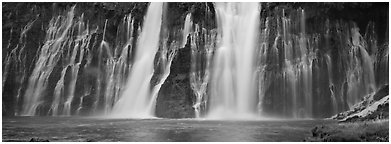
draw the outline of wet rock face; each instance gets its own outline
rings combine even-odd
[[[192,107],[192,98],[194,98],[194,95],[190,86],[190,80],[189,76],[190,66],[190,47],[186,47],[179,50],[177,55],[174,59],[171,66],[171,71],[169,76],[164,83],[159,91],[159,95],[157,99],[156,111],[155,112],[157,117],[170,118],[190,118],[194,117],[194,111]]]

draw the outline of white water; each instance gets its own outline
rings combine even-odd
[[[309,40],[305,32],[305,14],[304,10],[298,10],[300,17],[300,33],[298,36],[292,35],[290,31],[294,28],[292,20],[286,17],[283,12],[282,22],[283,28],[283,41],[285,53],[284,54],[284,65],[285,65],[283,73],[286,81],[286,89],[288,90],[287,95],[291,95],[291,112],[293,118],[307,118],[312,117],[312,67],[312,63],[315,58],[315,54],[313,46],[309,45]],[[304,102],[300,101],[303,100]]]
[[[18,43],[12,50],[9,54],[6,54],[5,61],[3,61],[2,85],[2,87],[3,91],[4,90],[4,86],[11,68],[14,67],[14,71],[11,72],[17,75],[15,79],[18,86],[15,101],[14,107],[15,111],[14,113],[15,115],[19,115],[19,109],[20,101],[22,93],[22,89],[26,78],[27,69],[25,66],[27,61],[26,56],[22,57],[22,53],[23,53],[26,46],[27,40],[27,32],[30,30],[37,19],[35,19],[27,23],[21,31]],[[10,49],[11,43],[11,39],[14,32],[13,28],[11,28],[10,33],[10,39],[8,40],[7,49]],[[4,107],[4,103],[3,101],[3,105]]]
[[[195,113],[195,118],[201,118],[201,112],[206,110],[206,106],[207,100],[206,100],[208,84],[210,79],[210,68],[215,41],[216,33],[208,31],[205,29],[201,29],[199,25],[196,25],[195,32],[191,34],[191,61],[190,80],[190,84],[194,94],[195,94],[195,101],[193,101],[193,106]]]
[[[71,115],[71,104],[73,100],[75,92],[77,77],[78,79],[78,74],[84,55],[85,51],[87,50],[91,40],[92,36],[90,33],[88,26],[85,29],[85,24],[83,21],[83,15],[82,15],[80,20],[77,26],[78,26],[78,31],[77,38],[74,43],[75,43],[75,45],[72,49],[72,55],[69,64],[66,66],[70,67],[71,71],[71,79],[69,88],[69,92],[67,96],[66,100],[64,103],[64,107],[63,114],[69,116]],[[80,59],[76,60],[76,56],[79,52],[79,58]]]
[[[43,94],[48,84],[48,79],[55,66],[59,60],[59,56],[62,49],[66,46],[67,40],[67,36],[72,25],[74,16],[74,11],[75,5],[65,18],[61,19],[61,16],[55,18],[50,21],[49,28],[47,31],[47,35],[45,39],[45,44],[41,47],[39,58],[36,63],[33,71],[29,79],[28,86],[24,96],[24,100],[23,107],[21,114],[27,116],[32,116],[36,114],[37,110],[43,103]]]
[[[141,35],[137,43],[135,58],[134,63],[129,75],[125,89],[121,96],[115,104],[112,111],[112,117],[129,118],[146,118],[153,117],[152,107],[148,104],[155,100],[151,97],[150,87],[150,83],[154,70],[154,57],[158,49],[159,43],[159,39],[162,21],[163,3],[151,3],[148,8],[148,10],[144,21],[142,30]]]
[[[69,43],[68,48],[66,48],[67,53],[65,57],[68,58],[61,72],[61,76],[57,83],[55,87],[54,94],[54,98],[48,113],[55,116],[60,115],[64,115],[71,116],[71,105],[75,94],[76,82],[78,78],[78,74],[84,55],[88,48],[92,35],[95,31],[90,32],[88,26],[84,26],[86,25],[83,20],[83,15],[79,18],[79,22],[74,25],[70,36],[67,37]],[[65,85],[64,83],[66,74],[70,74],[70,82],[67,89],[65,89]],[[77,32],[76,39],[72,39],[73,32]],[[65,97],[65,90],[69,92]],[[63,109],[59,106],[63,103]],[[79,54],[78,60],[75,58]],[[62,113],[58,112],[62,109]],[[67,73],[67,70],[71,71]],[[63,102],[61,99],[65,99]]]
[[[351,62],[349,66],[350,66],[347,72],[348,75],[347,80],[348,85],[347,98],[347,102],[350,109],[355,103],[359,102],[364,95],[374,92],[376,90],[373,63],[373,61],[371,57],[365,49],[367,45],[366,41],[364,40],[359,32],[359,28],[355,27],[350,29],[351,37],[351,44],[352,44],[348,58]]]
[[[117,29],[117,38],[115,42],[115,47],[110,47],[111,45],[105,40],[106,26],[108,21],[106,20],[103,33],[103,39],[99,46],[99,51],[100,59],[104,60],[103,69],[105,73],[104,77],[98,76],[97,86],[98,90],[97,89],[98,94],[95,95],[96,99],[93,108],[94,111],[101,111],[105,114],[110,114],[114,104],[118,99],[120,95],[126,84],[126,75],[128,71],[132,66],[128,60],[132,53],[132,44],[134,39],[133,34],[134,24],[134,20],[131,13],[123,18],[120,24]],[[104,93],[101,99],[100,92],[102,86]],[[98,107],[98,104],[102,102],[104,104],[102,111],[102,107]],[[79,105],[78,112],[83,108],[83,105]],[[107,83],[103,88],[102,85],[102,81]],[[103,58],[103,54],[106,54],[107,58]],[[88,91],[84,93],[89,93]]]
[[[216,47],[216,39],[217,33],[216,29],[209,30],[204,28],[202,24],[195,24],[194,31],[190,35],[191,60],[190,75],[190,85],[193,92],[195,96],[195,99],[193,99],[193,106],[192,106],[194,110],[195,118],[200,118],[204,117],[207,109],[208,97],[208,90],[211,74],[211,68],[213,52]],[[205,15],[206,13],[205,19],[211,19],[210,15],[211,13],[206,3],[205,4]]]
[[[183,48],[185,45],[187,41],[187,37],[189,34],[192,28],[193,23],[191,17],[191,13],[188,13],[186,16],[184,26],[182,33],[182,43],[181,47]]]
[[[331,93],[330,97],[331,96],[332,103],[333,107],[333,113],[337,113],[338,111],[338,107],[337,100],[335,92],[335,87],[333,83],[333,77],[332,68],[332,64],[330,56],[327,54],[325,54],[326,62],[328,71],[329,83],[329,88]]]
[[[218,45],[218,47],[214,57],[213,71],[211,85],[211,97],[209,105],[209,112],[207,117],[213,119],[246,118],[251,118],[256,115],[256,111],[253,110],[255,98],[253,95],[255,94],[254,79],[255,67],[254,69],[255,59],[256,41],[258,36],[259,14],[260,13],[258,3],[215,3],[217,21],[222,40]]]
[[[206,30],[207,26],[202,23],[193,24],[190,12],[186,17],[181,39],[175,42],[176,44],[167,46],[168,36],[161,40],[155,30],[160,29],[161,25],[157,21],[162,17],[156,16],[143,26],[143,33],[139,38],[133,68],[131,55],[133,39],[133,20],[130,15],[118,26],[115,43],[105,39],[107,23],[112,28],[114,22],[106,20],[104,28],[102,42],[89,28],[89,24],[83,22],[83,17],[74,16],[74,7],[65,16],[56,16],[49,22],[45,40],[41,42],[35,57],[31,60],[24,51],[28,51],[27,32],[33,25],[35,20],[28,23],[21,31],[19,42],[4,59],[3,85],[11,80],[17,83],[15,103],[24,109],[15,108],[15,115],[63,115],[80,114],[101,112],[111,114],[114,103],[121,97],[124,115],[119,117],[153,117],[157,96],[161,87],[169,75],[171,63],[178,47],[184,47],[190,33],[191,61],[190,84],[195,96],[193,103],[196,117],[201,117],[207,110],[209,118],[228,119],[235,117],[250,119],[258,113],[280,113],[289,117],[299,118],[312,117],[312,113],[321,113],[327,109],[335,113],[349,108],[363,96],[375,90],[374,53],[378,49],[368,45],[377,45],[374,38],[364,39],[356,26],[344,26],[344,22],[333,24],[342,30],[333,35],[328,33],[332,29],[326,25],[326,37],[335,36],[337,52],[332,52],[334,43],[324,42],[322,34],[306,34],[305,15],[304,10],[286,13],[273,17],[266,18],[266,28],[260,32],[260,38],[246,40],[257,36],[258,30],[252,26],[257,18],[249,15],[245,12],[258,11],[247,4],[232,3],[228,4],[216,3],[216,14],[221,41],[213,39],[215,30]],[[99,72],[92,83],[83,81],[90,68]],[[269,37],[273,37],[273,22],[277,22],[275,43],[269,48]],[[330,100],[330,105],[319,111],[320,103],[327,103],[322,100]],[[33,60],[32,72],[25,63]],[[318,55],[316,50],[328,50],[324,55]],[[374,28],[369,28],[365,34],[374,34]],[[80,93],[76,83],[84,87]],[[388,52],[386,52],[384,63],[388,62]],[[158,68],[152,63],[159,59]],[[93,57],[98,64],[90,64]],[[89,41],[95,37],[92,48]],[[274,65],[280,66],[281,70],[275,70]],[[158,47],[163,49],[157,56]],[[320,78],[328,76],[328,81]],[[54,91],[47,89],[55,86]],[[247,11],[240,11],[243,6]],[[159,47],[159,42],[166,43]],[[156,82],[152,77],[158,76]],[[7,50],[12,43],[8,42]],[[252,53],[259,56],[253,58]],[[325,90],[317,90],[325,86]],[[250,46],[258,47],[251,50]],[[259,47],[253,43],[260,43]],[[24,84],[28,78],[28,85]],[[127,76],[129,82],[126,86]],[[19,103],[22,98],[24,103]],[[157,9],[149,9],[156,12]],[[153,14],[147,14],[149,18]],[[148,57],[147,61],[142,57]],[[118,111],[120,106],[116,105]],[[128,94],[124,94],[125,89]]]

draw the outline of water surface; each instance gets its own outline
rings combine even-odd
[[[332,123],[335,121],[321,120],[273,120],[251,121],[219,121],[205,120],[183,119],[109,119],[96,118],[75,117],[2,117],[2,141],[29,141],[32,137],[37,137],[51,141],[126,141],[130,142],[145,141],[151,142],[162,141],[178,141],[185,142],[192,141],[196,142],[211,141],[219,141],[223,142],[232,141],[254,141],[301,141],[306,137],[312,135],[310,131],[314,126],[328,123]]]

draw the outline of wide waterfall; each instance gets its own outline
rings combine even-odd
[[[166,141],[170,142],[185,141],[259,141],[389,141],[389,12],[389,3],[381,2],[313,2],[309,3],[295,2],[86,2],[47,2],[43,3],[27,2],[2,2],[2,129],[4,142],[90,141]]]
[[[281,118],[306,119],[328,117],[351,108],[368,94],[372,94],[384,85],[388,85],[388,34],[378,30],[385,28],[385,24],[372,20],[357,21],[333,15],[314,13],[314,9],[303,4],[265,3],[108,3],[62,4],[53,3],[49,6],[44,4],[29,8],[22,14],[9,10],[4,16],[3,35],[3,71],[2,75],[3,103],[3,111],[10,115],[25,116],[48,116],[99,115],[110,118],[151,118],[156,117],[179,118],[226,119],[258,119],[274,117]],[[14,17],[22,20],[14,24]],[[91,6],[95,6],[98,10],[89,10]],[[340,11],[334,8],[329,11]]]
[[[216,3],[216,13],[219,30],[221,37],[221,41],[218,45],[214,58],[211,91],[210,107],[208,117],[213,118],[246,117],[250,117],[255,113],[254,106],[254,92],[255,53],[258,27],[259,11],[260,9],[257,3]]]
[[[251,23],[260,17],[254,14],[260,12],[258,8],[246,8],[248,13],[240,13],[241,4],[237,3],[222,4],[215,3],[216,17],[219,39],[213,39],[215,29],[209,30],[202,28],[196,28],[191,37],[192,47],[192,87],[196,97],[194,106],[197,118],[202,114],[207,118],[220,119],[236,118],[241,119],[250,119],[274,116],[296,118],[309,118],[338,113],[351,107],[364,96],[376,90],[373,58],[375,53],[369,54],[367,49],[373,49],[376,44],[367,45],[369,41],[364,39],[358,31],[357,25],[344,23],[339,21],[331,22],[327,19],[323,29],[314,32],[314,27],[307,28],[306,14],[304,9],[291,10],[287,13],[286,9],[275,9],[273,17],[261,17],[261,24]],[[365,35],[373,34],[373,29],[368,31]],[[247,21],[245,26],[241,25],[240,21]],[[325,49],[331,49],[324,53],[319,53]],[[208,41],[213,42],[216,46],[209,44]],[[253,15],[248,11],[255,11]],[[329,44],[334,41],[334,46]],[[242,40],[240,38],[250,38]],[[215,47],[210,50],[210,46]]]

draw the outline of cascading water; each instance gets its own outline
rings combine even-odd
[[[186,16],[185,20],[182,37],[184,37],[181,39],[183,39],[181,47],[184,47],[186,45],[187,41],[187,37],[189,34],[192,28],[193,23],[191,19],[191,13],[190,13]]]
[[[329,87],[331,95],[333,109],[333,113],[337,113],[338,111],[338,107],[337,100],[334,88],[333,80],[332,65],[331,59],[329,55],[327,53],[325,56],[327,65],[329,81]]]
[[[31,116],[36,114],[36,110],[43,104],[42,97],[48,83],[48,79],[53,69],[59,60],[62,49],[67,46],[71,46],[67,42],[67,36],[72,26],[74,15],[74,6],[68,14],[67,17],[63,18],[60,16],[57,18],[51,20],[49,28],[47,31],[46,43],[41,47],[39,58],[36,63],[32,74],[29,79],[29,83],[26,91],[24,96],[24,100],[23,107],[21,115]],[[61,25],[58,27],[56,26]]]
[[[134,30],[134,18],[130,14],[124,17],[118,26],[116,38],[113,45],[105,38],[107,29],[110,22],[106,19],[102,30],[102,40],[97,34],[99,27],[91,30],[89,22],[84,23],[84,14],[77,18],[74,5],[65,16],[60,15],[54,18],[50,21],[46,35],[45,44],[36,56],[37,59],[25,93],[25,97],[21,98],[16,97],[15,113],[23,115],[54,115],[52,116],[64,115],[69,116],[75,114],[79,115],[92,114],[111,114],[114,104],[119,100],[120,94],[124,91],[126,83],[126,78],[133,69],[132,64],[133,59],[132,50],[134,40],[138,40],[141,46],[148,47],[150,34],[155,32],[149,28],[155,28],[160,30],[160,26],[151,25],[145,27],[149,33],[139,39],[136,37],[141,33],[140,24],[138,30]],[[156,34],[156,49],[155,54],[158,51],[159,41],[163,43],[161,49],[159,49],[158,66],[153,66],[154,62],[152,57],[150,61],[153,69],[161,68],[160,73],[152,74],[156,76],[158,82],[154,84],[150,94],[146,99],[151,99],[146,105],[150,110],[150,114],[154,113],[155,100],[162,84],[164,83],[170,72],[171,63],[175,56],[176,52],[185,40],[169,42],[168,36],[160,40],[159,34]],[[22,94],[24,85],[23,84],[28,69],[24,68],[26,55],[24,50],[26,34],[36,20],[32,20],[26,25],[22,31],[19,44],[7,55],[5,69],[7,73],[3,73],[3,83],[5,83],[7,78],[9,69],[15,70],[19,70],[22,76],[17,79],[21,83],[18,89],[18,96]],[[19,61],[16,61],[20,68],[10,66],[16,57]],[[25,100],[20,111],[17,105],[20,99]],[[45,57],[55,59],[48,62],[43,62]],[[154,15],[150,19],[155,20],[160,14],[151,14]],[[181,31],[184,33],[189,33],[189,28]],[[153,4],[155,8],[163,4]],[[47,84],[55,82],[53,87]],[[32,97],[28,92],[34,91]],[[7,46],[11,48],[11,41]],[[139,68],[143,67],[143,64],[139,64]],[[149,86],[143,90],[150,90]],[[145,79],[148,83],[152,80]],[[97,78],[91,81],[91,77]],[[47,95],[48,91],[53,94]],[[149,55],[148,51],[144,56]],[[53,88],[52,91],[47,88]],[[162,19],[160,16],[157,20]],[[144,20],[149,22],[152,20]],[[94,54],[98,54],[97,58]]]
[[[194,31],[190,33],[191,62],[190,73],[190,85],[193,92],[195,96],[195,99],[193,99],[193,104],[192,106],[194,110],[195,118],[200,118],[204,117],[208,108],[207,106],[208,102],[208,89],[210,81],[211,73],[211,67],[213,55],[214,50],[216,46],[217,31],[214,29],[209,30],[202,26],[206,24],[194,24]],[[206,3],[205,5],[205,19],[211,19],[211,13],[210,9]]]
[[[315,54],[314,49],[308,43],[308,39],[305,32],[305,20],[304,10],[299,10],[300,19],[300,34],[297,36],[289,33],[290,29],[293,29],[291,20],[283,16],[282,19],[283,35],[284,57],[284,63],[283,76],[286,81],[285,85],[288,91],[291,95],[292,112],[292,116],[295,118],[299,117],[303,118],[307,117],[311,117],[312,103],[312,64]],[[300,100],[305,101],[300,104]],[[299,98],[300,95],[303,98]]]
[[[278,112],[281,115],[296,118],[312,118],[315,114],[319,115],[319,110],[318,106],[314,106],[322,97],[313,95],[321,95],[324,86],[321,74],[320,69],[324,69],[328,71],[326,76],[328,83],[326,91],[330,94],[329,98],[331,110],[330,113],[336,113],[345,110],[358,101],[359,98],[374,91],[375,85],[373,69],[373,63],[366,50],[366,43],[357,31],[357,27],[344,27],[340,29],[349,29],[348,33],[340,35],[350,39],[339,39],[342,45],[345,43],[351,43],[350,47],[343,48],[350,51],[348,57],[340,59],[343,65],[348,65],[348,67],[338,79],[340,79],[345,76],[346,80],[340,81],[334,81],[335,69],[340,69],[338,65],[333,65],[337,62],[332,60],[336,55],[332,54],[318,55],[318,51],[322,48],[319,44],[325,40],[329,43],[331,27],[329,22],[326,23],[325,35],[325,39],[320,39],[320,35],[306,33],[306,18],[305,11],[301,9],[292,12],[287,16],[283,8],[280,14],[277,14],[277,20],[267,16],[264,22],[264,29],[260,32],[259,49],[252,51],[258,53],[253,62],[257,66],[252,73],[256,75],[253,78],[258,80],[257,84],[249,80],[244,83],[258,86],[256,90],[250,90],[249,86],[246,92],[254,92],[241,97],[237,100],[236,95],[244,82],[240,83],[237,78],[245,74],[238,75],[240,71],[235,70],[235,65],[240,62],[231,57],[238,56],[238,52],[229,51],[229,48],[224,48],[218,47],[214,56],[214,64],[212,68],[213,74],[209,91],[211,96],[208,102],[209,109],[208,114],[209,118],[221,118],[224,112],[233,113],[232,111],[239,111],[239,100],[247,100],[249,106],[247,112],[242,111],[238,113],[250,113],[254,116],[257,111],[261,115],[269,114]],[[235,22],[227,23],[231,25],[228,31],[222,31],[222,42],[229,40],[224,34],[235,32]],[[238,12],[231,4],[227,9],[231,8],[231,12],[225,12],[227,16],[232,12]],[[222,9],[216,4],[217,21],[219,22],[219,12]],[[270,26],[274,25],[278,26],[273,30]],[[279,103],[279,106],[275,105],[271,105],[271,103]],[[236,38],[231,38],[239,42],[241,41]],[[250,102],[249,99],[259,102]],[[327,67],[321,66],[323,62]],[[272,45],[270,39],[274,39]],[[226,81],[218,81],[222,79]],[[239,115],[235,114],[235,118]],[[239,116],[241,118],[246,116]]]
[[[327,117],[348,109],[366,95],[374,92],[378,88],[388,83],[388,43],[380,42],[377,22],[370,22],[363,29],[363,24],[325,17],[315,17],[309,8],[294,8],[266,5],[261,11],[256,3],[204,3],[196,3],[200,6],[185,10],[175,4],[167,4],[169,15],[178,17],[164,17],[163,4],[159,3],[143,4],[139,3],[127,11],[116,11],[114,18],[103,16],[95,17],[99,11],[83,11],[83,5],[71,6],[55,11],[52,18],[47,18],[45,12],[37,11],[37,7],[28,9],[32,14],[31,18],[14,26],[9,24],[3,29],[4,41],[2,84],[3,92],[3,111],[10,111],[14,115],[44,115],[61,116],[102,114],[106,116],[132,118],[144,118],[153,117],[155,113],[155,106],[159,104],[158,116],[187,117],[194,115],[188,111],[193,109],[196,118],[226,119],[251,119],[272,116],[288,118],[310,118]],[[19,13],[13,13],[5,17],[7,22]],[[148,8],[144,20],[142,20],[144,8]],[[175,14],[180,9],[185,13]]]
[[[103,31],[103,38],[99,46],[99,54],[102,58],[103,53],[107,54],[107,59],[102,66],[105,72],[104,76],[99,75],[97,82],[97,94],[96,99],[93,105],[93,111],[99,111],[98,106],[99,104],[103,103],[103,113],[107,115],[111,113],[113,105],[118,99],[126,84],[126,78],[128,71],[130,71],[132,64],[128,61],[132,53],[132,44],[134,40],[133,34],[134,30],[134,19],[131,14],[129,14],[123,18],[120,24],[117,29],[116,45],[114,48],[114,54],[110,45],[105,39],[106,29],[108,21],[106,19]],[[80,99],[84,98],[86,96],[90,95],[90,88],[88,87],[86,92],[84,93],[88,93],[84,95]],[[100,97],[100,93],[102,91],[104,92],[102,97]],[[82,109],[83,105],[80,105],[78,109]],[[86,69],[88,66],[86,64]],[[105,85],[102,83],[105,82]]]
[[[207,31],[204,27],[201,31],[200,25],[196,25],[194,33],[190,34],[191,42],[191,64],[190,79],[191,87],[196,97],[193,103],[193,107],[195,111],[195,118],[201,118],[201,112],[206,111],[207,97],[207,91],[208,85],[210,78],[210,67],[212,59],[213,49],[215,47],[215,43],[216,31]]]
[[[157,84],[153,87],[151,95],[151,99],[147,105],[151,110],[151,114],[155,114],[156,100],[161,87],[169,75],[170,74],[171,64],[173,60],[176,55],[177,51],[179,48],[179,43],[175,42],[171,43],[171,44],[168,48],[167,44],[167,40],[164,40],[163,46],[159,56],[159,67],[161,67],[162,73],[163,74],[158,75],[158,80]]]
[[[115,104],[112,111],[112,116],[115,117],[138,118],[144,118],[153,117],[152,106],[148,104],[152,101],[156,101],[151,97],[150,86],[150,81],[152,77],[154,68],[153,65],[154,59],[153,57],[156,53],[158,49],[159,45],[159,39],[162,20],[163,4],[161,3],[151,3],[149,7],[145,18],[144,23],[140,37],[137,43],[135,58],[131,72],[130,70],[128,81],[124,91],[121,96]]]
[[[35,18],[34,20],[33,20],[29,22],[23,27],[17,46],[13,49],[12,50],[10,54],[6,56],[5,65],[5,67],[3,63],[2,84],[2,89],[4,89],[4,86],[8,76],[12,62],[14,61],[15,71],[13,72],[18,74],[16,80],[18,84],[19,88],[17,89],[17,93],[16,95],[14,108],[15,110],[14,114],[19,116],[20,110],[19,104],[21,103],[22,88],[24,88],[24,83],[26,79],[26,75],[28,68],[24,65],[26,65],[26,56],[21,57],[24,49],[25,49],[27,40],[27,32],[29,31],[36,20]],[[9,49],[11,44],[11,39],[12,38],[10,38],[7,45],[7,49]],[[12,28],[10,32],[11,36],[9,37],[12,37],[13,32]]]
[[[70,56],[69,64],[66,66],[71,68],[71,79],[70,83],[69,92],[65,102],[64,103],[64,107],[63,114],[68,116],[71,115],[71,104],[74,98],[75,89],[79,71],[84,55],[85,52],[90,44],[90,41],[92,37],[87,24],[87,26],[85,29],[85,24],[83,21],[83,15],[82,15],[78,24],[78,30],[77,39],[73,41],[75,41],[75,46],[73,47],[72,56]],[[76,56],[79,52],[78,60],[76,62]],[[63,68],[66,69],[68,68]]]
[[[347,102],[349,107],[353,106],[356,103],[360,101],[361,97],[358,97],[362,94],[366,94],[374,92],[376,89],[374,71],[373,65],[373,61],[371,57],[368,53],[365,48],[368,46],[366,42],[362,37],[357,27],[353,27],[350,32],[351,34],[351,44],[352,44],[348,58],[350,62],[349,69],[347,73],[348,77],[347,78],[348,87],[347,96],[348,94]]]
[[[216,9],[216,13],[219,31],[221,35],[221,40],[215,53],[211,83],[211,94],[209,106],[209,112],[207,117],[214,119],[237,118],[247,118],[252,117],[256,114],[254,108],[254,93],[255,55],[257,35],[258,30],[259,8],[258,3],[215,3]]]

